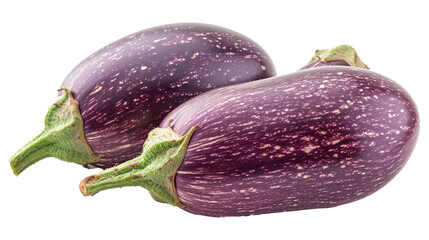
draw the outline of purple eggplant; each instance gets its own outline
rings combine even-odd
[[[65,161],[78,163],[85,166],[110,167],[135,157],[141,152],[141,147],[149,131],[156,127],[171,110],[188,99],[204,92],[219,87],[275,76],[275,70],[271,60],[263,49],[250,39],[240,34],[224,28],[202,24],[174,24],[161,26],[141,31],[125,37],[103,48],[91,55],[74,68],[61,85],[60,99],[50,109],[45,119],[45,130],[13,156],[10,163],[14,173],[18,174],[35,162],[46,157],[55,157]]]
[[[143,147],[143,152],[141,156],[122,164],[86,178],[79,184],[83,195],[92,195],[104,189],[126,186],[142,186],[148,189],[155,200],[178,206],[191,213],[209,216],[238,216],[307,209],[334,207],[366,197],[384,186],[401,170],[413,151],[418,136],[419,120],[415,103],[404,89],[388,78],[366,69],[342,66],[326,66],[302,70],[292,74],[216,89],[198,96],[175,108],[149,136]]]

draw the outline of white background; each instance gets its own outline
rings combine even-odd
[[[0,174],[1,193],[0,202],[0,239],[7,239],[173,239],[393,239],[428,239],[429,193],[428,124],[429,80],[428,69],[429,15],[423,1],[292,1],[280,5],[280,1],[158,1],[38,1],[3,1],[0,5],[0,71],[1,75]],[[50,158],[37,163],[17,177],[10,170],[8,160],[19,148],[43,129],[43,118],[48,108],[56,99],[57,89],[68,72],[83,59],[100,48],[128,34],[150,27],[174,22],[199,22],[215,24],[240,32],[258,42],[272,57],[279,75],[290,73],[307,63],[316,49],[330,48],[342,44],[350,44],[357,50],[362,59],[372,70],[389,77],[402,85],[413,97],[419,107],[421,122],[420,138],[411,159],[397,177],[381,190],[362,200],[335,208],[289,212],[237,218],[212,218],[194,215],[168,205],[155,202],[143,188],[127,188],[105,191],[93,197],[83,197],[77,187],[81,179],[100,170],[89,170],[77,165]]]

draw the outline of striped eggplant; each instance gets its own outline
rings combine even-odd
[[[192,213],[210,216],[238,216],[307,209],[333,207],[363,198],[375,192],[389,182],[402,168],[410,156],[417,140],[419,121],[415,103],[404,89],[388,78],[363,68],[340,66],[321,66],[311,68],[287,75],[216,89],[198,96],[175,108],[149,136],[143,147],[142,156],[81,180],[80,189],[84,195],[92,195],[102,190],[125,186],[142,186],[148,189],[155,200],[172,204]],[[346,61],[337,61],[342,65]]]
[[[61,85],[61,95],[59,99],[50,109],[45,119],[45,130],[15,154],[10,161],[11,167],[16,175],[32,164],[43,158],[52,157],[86,166],[106,168],[136,157],[141,151],[141,147],[149,131],[156,127],[171,110],[188,99],[201,93],[218,87],[275,76],[275,70],[271,60],[263,49],[250,39],[236,32],[220,27],[203,24],[171,24],[144,30],[125,37],[103,48],[91,55],[74,68]]]

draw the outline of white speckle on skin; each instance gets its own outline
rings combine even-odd
[[[199,54],[199,52],[195,52],[191,57],[191,59],[195,59]]]
[[[199,190],[204,190],[205,188],[206,187],[191,185],[189,185],[191,188]]]
[[[116,119],[114,119],[105,123],[104,124],[104,125],[108,125],[116,121]]]
[[[344,73],[342,72],[337,72],[337,75],[342,75]]]
[[[92,95],[98,92],[102,89],[102,86],[100,86],[92,92],[91,93],[90,95]]]
[[[165,37],[164,38],[156,39],[153,41],[155,43],[160,41],[168,39]]]
[[[340,106],[341,109],[347,109],[350,107],[346,104],[342,104],[344,105]]]
[[[131,146],[131,144],[124,144],[126,145],[119,146],[118,149],[123,149],[127,148]]]
[[[261,147],[262,149],[265,148],[270,147],[272,145],[270,144],[265,144]]]
[[[141,66],[140,70],[141,69],[142,70],[146,70],[147,68],[147,66]]]
[[[313,144],[309,144],[309,145],[303,148],[302,151],[306,152],[304,153],[309,153],[315,149],[319,148],[321,146],[316,145],[316,146],[311,145]]]
[[[302,137],[301,139],[306,141],[310,141],[312,139],[309,137]]]

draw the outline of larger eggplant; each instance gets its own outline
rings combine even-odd
[[[149,131],[156,127],[169,112],[183,102],[203,92],[222,86],[251,81],[274,76],[275,70],[271,60],[263,49],[250,39],[236,32],[216,26],[201,24],[171,24],[144,30],[125,37],[99,50],[84,60],[72,70],[61,85],[63,95],[50,109],[45,119],[45,130],[13,156],[10,163],[14,173],[18,174],[32,164],[43,158],[55,157],[65,161],[74,162],[85,166],[110,167],[135,157],[139,154]]]
[[[157,128],[150,133],[140,157],[84,179],[79,186],[84,195],[91,195],[105,189],[126,186],[142,186],[148,189],[155,200],[178,206],[192,213],[210,216],[238,216],[316,208],[332,207],[358,200],[373,193],[388,183],[404,166],[411,154],[418,136],[419,120],[415,103],[405,90],[387,77],[362,68],[339,66],[326,66],[302,70],[288,75],[216,89],[189,100],[172,111]]]

